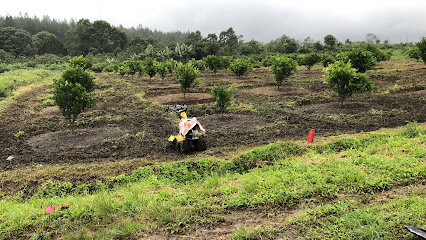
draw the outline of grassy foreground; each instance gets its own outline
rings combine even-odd
[[[277,209],[294,209],[303,204],[310,202],[316,203],[301,215],[286,218],[278,228],[262,228],[248,229],[244,227],[236,229],[231,237],[235,239],[259,239],[285,237],[288,232],[293,233],[292,238],[339,239],[397,239],[411,235],[403,229],[405,224],[426,228],[426,194],[424,188],[426,173],[426,124],[409,123],[403,131],[382,131],[361,136],[348,136],[311,145],[293,142],[279,142],[244,153],[229,161],[218,159],[202,159],[142,167],[130,175],[122,175],[93,184],[49,183],[43,186],[30,198],[8,197],[0,201],[0,239],[26,238],[39,239],[48,239],[62,236],[66,239],[125,239],[149,237],[152,233],[169,234],[189,234],[198,227],[216,225],[227,220],[223,214],[257,208],[270,209],[272,213]],[[402,194],[380,202],[371,201],[369,197],[409,185],[414,185]],[[45,214],[45,207],[55,203],[56,211],[51,214]],[[66,209],[60,210],[60,205],[68,205]]]

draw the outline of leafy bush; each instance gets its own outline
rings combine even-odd
[[[177,68],[176,71],[176,78],[178,82],[179,82],[184,93],[184,98],[185,96],[186,90],[189,88],[198,76],[199,74],[198,70],[190,63],[184,64],[180,63]]]
[[[300,65],[304,65],[305,66],[310,70],[310,68],[321,61],[321,56],[317,53],[310,53],[302,56],[300,63]]]
[[[295,72],[297,67],[297,63],[295,60],[285,57],[275,57],[274,61],[272,61],[271,71],[273,74],[278,84],[278,88],[282,85],[282,81],[290,76]]]
[[[167,72],[169,72],[168,65],[170,65],[166,62],[157,62],[156,65],[156,69],[160,76],[162,80],[164,80],[166,76]]]
[[[84,70],[86,70],[92,67],[92,62],[86,58],[85,58],[82,56],[77,56],[79,57],[75,57],[70,60],[69,60],[68,64],[70,68],[75,68],[79,67],[83,69]]]
[[[222,63],[220,58],[214,55],[210,55],[205,58],[205,60],[206,66],[215,73],[219,70],[222,69]]]
[[[95,89],[95,85],[93,81],[93,77],[86,71],[79,67],[75,68],[69,68],[65,70],[61,77],[63,79],[71,83],[78,83],[83,87],[85,88],[87,92],[91,92]]]
[[[79,114],[83,112],[85,108],[92,106],[96,103],[93,98],[79,82],[73,82],[69,81],[64,78],[60,78],[54,81],[54,97],[55,103],[59,108],[63,116],[70,122],[74,122]]]
[[[230,57],[222,56],[220,57],[221,65],[221,69],[227,69],[229,68],[231,63],[231,59]]]
[[[333,64],[325,69],[325,81],[333,90],[337,92],[341,101],[342,105],[345,99],[351,96],[355,93],[366,91],[371,91],[374,86],[374,83],[368,79],[368,77],[364,74],[356,72],[356,69],[352,68],[350,63],[345,63],[342,61],[337,61]]]
[[[169,70],[169,73],[172,74],[174,70],[175,71],[176,70],[178,63],[177,61],[173,59],[170,59],[166,61],[168,70]]]
[[[156,67],[156,61],[151,58],[147,57],[142,63],[144,72],[150,76],[150,80],[157,72]]]
[[[3,73],[10,70],[7,64],[0,63],[0,73]]]
[[[246,75],[252,70],[253,66],[250,59],[246,59],[240,58],[239,59],[235,59],[230,65],[230,70],[235,74],[240,77],[244,75]]]
[[[362,48],[356,48],[349,52],[347,56],[349,61],[350,61],[352,67],[357,69],[358,72],[363,73],[370,69],[375,65],[377,61],[373,54],[370,52]]]
[[[369,43],[365,45],[364,44],[363,48],[368,51],[372,53],[375,58],[376,58],[378,62],[382,61],[386,61],[390,59],[390,55],[388,53],[381,50],[374,44],[370,43]]]
[[[418,128],[418,123],[416,122],[408,122],[405,127],[405,130],[400,133],[402,134],[400,135],[405,136],[409,138],[413,138],[424,134],[426,133],[422,130]]]
[[[405,49],[405,53],[409,58],[413,58],[417,60],[421,59],[420,58],[420,52],[418,48],[416,47],[413,47]]]
[[[192,62],[190,63],[196,68],[198,69],[196,70],[202,71],[206,70],[206,62],[202,61],[204,60],[198,60],[192,59],[188,62]]]
[[[232,87],[227,88],[227,89],[221,86],[214,86],[211,90],[211,94],[214,98],[216,103],[216,106],[221,113],[223,118],[223,113],[227,110],[231,103],[231,101],[233,89]]]
[[[104,71],[104,70],[108,65],[108,63],[104,62],[102,63],[95,64],[90,68],[93,72],[97,73],[100,73]]]
[[[323,66],[323,67],[327,67],[330,64],[334,63],[336,60],[334,56],[330,55],[325,55],[322,60],[321,62]]]
[[[137,72],[139,71],[140,66],[138,61],[128,61],[123,64],[125,65],[127,72],[126,70],[126,74],[131,75],[133,77],[136,73]]]
[[[416,43],[416,47],[418,48],[419,52],[419,57],[424,61],[422,62],[426,63],[426,39],[424,36],[420,41]]]

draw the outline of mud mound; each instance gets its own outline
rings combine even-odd
[[[86,147],[99,144],[106,140],[115,140],[121,138],[126,132],[120,129],[116,128],[93,128],[89,129],[77,129],[73,131],[69,130],[49,133],[44,134],[30,138],[27,143],[35,150],[45,150],[68,149],[84,148]]]
[[[264,87],[249,89],[243,90],[243,92],[249,93],[260,94],[270,96],[278,96],[283,95],[292,96],[299,95],[303,95],[311,93],[312,92],[306,89],[297,88],[283,87],[279,89],[276,87],[269,86],[271,87]]]
[[[223,115],[217,114],[197,117],[197,118],[208,132],[214,131],[221,132],[226,132],[231,131],[237,129],[241,130],[242,129],[253,129],[264,124],[264,121],[260,118],[254,116],[228,113]]]
[[[183,93],[178,93],[180,94],[175,94],[160,96],[150,98],[147,100],[154,102],[158,102],[162,104],[167,105],[185,104],[190,105],[206,103],[213,102],[214,100],[210,94],[204,93],[186,93],[185,98],[184,97]]]
[[[350,114],[352,115],[373,110],[384,110],[383,106],[377,104],[365,103],[360,103],[356,102],[352,103],[344,103],[343,107],[341,104],[336,102],[334,103],[316,104],[307,106],[303,108],[303,111],[309,114]]]

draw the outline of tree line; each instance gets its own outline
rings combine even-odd
[[[0,16],[0,61],[6,62],[4,55],[30,57],[37,55],[50,54],[61,56],[67,55],[72,56],[106,54],[112,55],[120,59],[155,57],[173,58],[177,60],[202,59],[210,55],[225,56],[243,55],[248,56],[273,53],[288,54],[305,54],[315,52],[338,52],[353,43],[346,39],[345,44],[341,43],[331,34],[325,36],[323,41],[315,41],[308,36],[304,41],[299,41],[286,35],[280,37],[265,44],[253,39],[247,42],[242,41],[243,36],[236,34],[232,27],[217,34],[211,33],[204,37],[200,31],[188,32],[173,32],[165,33],[157,30],[153,31],[140,25],[135,28],[116,27],[105,21],[99,19],[91,23],[88,19],[72,20],[58,20],[52,19],[48,16],[38,17],[30,17],[26,14],[16,17],[8,16],[4,17]],[[369,40],[373,39],[376,44],[380,42],[375,35],[370,33],[366,35]]]

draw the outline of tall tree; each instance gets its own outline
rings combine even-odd
[[[0,49],[10,53],[16,56],[24,55],[27,56],[32,55],[33,51],[32,44],[32,40],[31,36],[28,31],[22,29],[18,29],[13,27],[6,27],[4,28],[0,28]]]
[[[36,49],[37,54],[46,54],[46,53],[59,55],[66,54],[65,48],[63,43],[59,41],[55,35],[46,31],[43,31],[36,34],[32,37],[33,44],[35,49]]]

